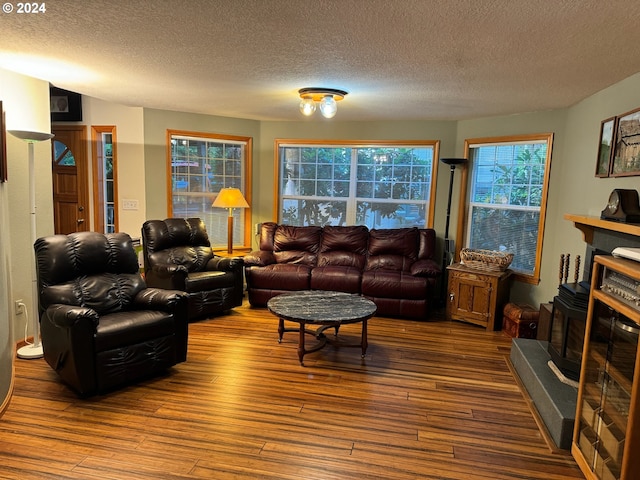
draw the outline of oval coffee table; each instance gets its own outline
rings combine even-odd
[[[279,318],[279,344],[282,340],[283,333],[292,331],[299,332],[299,343],[297,351],[300,363],[304,367],[303,359],[305,354],[317,351],[325,346],[327,342],[337,346],[346,347],[360,347],[364,358],[367,347],[367,320],[376,313],[377,307],[373,302],[359,295],[328,291],[299,291],[277,295],[270,299],[267,304],[268,310]],[[349,324],[362,322],[362,330],[360,344],[347,344],[342,342],[337,338],[339,329],[342,324]],[[305,349],[305,335],[312,335],[319,341],[309,349]],[[284,320],[299,323],[299,328],[284,328]],[[323,331],[330,328],[335,328],[334,338],[328,338]],[[319,326],[315,331],[306,326]]]

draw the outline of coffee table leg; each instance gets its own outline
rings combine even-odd
[[[361,345],[362,349],[362,358],[366,357],[365,356],[368,345],[367,336],[367,319],[364,319],[362,323]]]
[[[300,363],[301,366],[304,366],[303,359],[305,352],[305,334],[306,326],[304,322],[300,322],[299,337],[299,345],[297,350]]]
[[[279,336],[278,343],[281,343],[282,341],[284,330],[284,320],[281,318],[279,318],[278,332]]]

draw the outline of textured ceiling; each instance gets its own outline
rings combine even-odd
[[[636,0],[253,0],[110,0],[57,0],[46,2],[46,14],[0,13],[0,67],[51,81],[56,86],[120,104],[261,120],[299,120],[297,89],[317,85],[348,90],[334,121],[464,119],[567,107],[606,87],[640,71],[640,3]],[[317,114],[310,121],[325,121]]]

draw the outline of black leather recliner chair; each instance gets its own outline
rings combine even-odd
[[[171,218],[163,220],[149,220],[144,223],[142,229],[143,253],[145,276],[148,285],[160,288],[183,290],[188,293],[188,315],[190,320],[222,313],[242,304],[244,284],[243,262],[242,258],[229,258],[216,256],[212,250],[204,222],[198,218]]]
[[[93,232],[79,232],[66,235],[57,235],[40,238],[34,244],[37,266],[41,334],[45,360],[69,386],[82,396],[88,396],[108,391],[143,378],[157,374],[178,363],[186,360],[188,335],[187,297],[184,292],[148,288],[139,272],[139,266],[130,236],[124,233],[104,234]]]

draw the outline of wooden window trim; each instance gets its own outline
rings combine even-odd
[[[550,177],[553,141],[554,133],[544,133],[542,134],[531,134],[467,139],[464,144],[465,158],[469,158],[469,150],[471,145],[497,143],[525,143],[531,141],[546,141],[548,146],[545,162],[545,173],[542,194],[542,203],[540,209],[540,218],[536,250],[536,260],[534,270],[531,275],[514,272],[514,279],[521,282],[536,285],[540,283],[540,269],[541,265],[548,195],[548,190]],[[467,219],[469,206],[469,171],[470,165],[465,165],[461,170],[460,191],[455,253],[456,261],[460,260],[460,252],[466,236]]]
[[[280,177],[279,150],[281,146],[286,144],[318,146],[316,145],[347,146],[354,148],[364,148],[372,146],[404,146],[433,147],[433,163],[432,178],[429,195],[429,205],[427,223],[427,228],[433,228],[435,215],[436,187],[438,174],[439,154],[440,140],[371,140],[339,140],[317,139],[276,139],[274,143],[274,182],[273,189],[274,193],[273,218],[273,222],[278,222],[280,211]]]
[[[167,207],[168,217],[173,217],[173,199],[171,161],[171,140],[172,136],[185,136],[218,140],[222,141],[227,140],[246,143],[244,173],[244,189],[243,193],[247,202],[250,207],[243,209],[244,235],[241,247],[234,248],[234,250],[250,250],[252,231],[251,225],[252,207],[252,168],[253,138],[228,134],[220,134],[183,130],[167,129],[166,134],[166,177]]]
[[[102,144],[101,134],[108,133],[112,135],[112,141],[113,149],[112,154],[113,166],[114,210],[114,228],[117,233],[119,230],[119,202],[118,191],[117,168],[117,147],[116,126],[110,125],[106,126],[91,126],[91,133],[92,157],[92,179],[93,195],[94,223],[96,231],[105,232],[105,219],[103,214],[104,198],[104,173],[102,165],[99,160],[101,156],[97,148]]]

